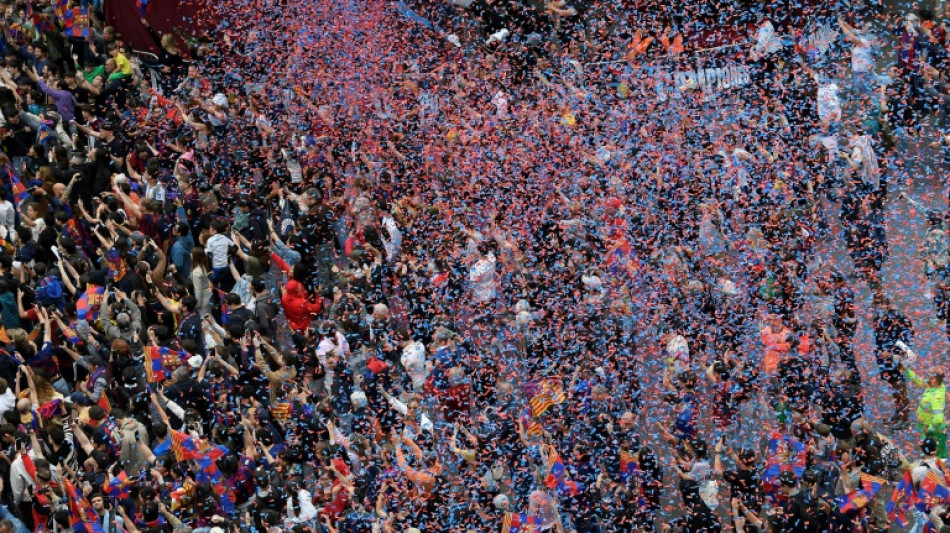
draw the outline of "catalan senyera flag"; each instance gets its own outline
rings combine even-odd
[[[502,533],[536,533],[541,531],[542,523],[541,519],[538,517],[520,513],[506,513],[503,519],[502,529]]]
[[[287,422],[293,414],[293,404],[289,402],[283,402],[279,403],[275,403],[271,408],[271,415],[277,420],[281,422]]]
[[[529,404],[531,411],[533,417],[538,418],[551,407],[565,401],[566,397],[559,381],[555,378],[538,378],[529,381],[522,386],[523,390]]]

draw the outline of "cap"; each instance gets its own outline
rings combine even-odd
[[[143,233],[139,231],[134,231],[136,232],[131,233],[130,237],[133,242],[137,244],[142,244],[144,243],[146,238],[144,234]]]
[[[199,355],[194,355],[187,359],[188,365],[193,368],[199,368],[203,361],[202,357]]]

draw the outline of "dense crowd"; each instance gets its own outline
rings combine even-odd
[[[743,0],[706,3],[480,0],[461,2],[235,0],[205,6],[208,32],[161,35],[149,26],[149,1],[137,2],[159,55],[139,54],[103,21],[101,2],[2,0],[0,78],[0,533],[73,530],[88,533],[254,532],[375,533],[556,531],[560,533],[941,531],[950,526],[945,373],[950,326],[950,242],[945,171],[950,160],[948,19],[927,9],[894,13],[873,2],[763,6]],[[750,73],[712,84],[705,65]]]

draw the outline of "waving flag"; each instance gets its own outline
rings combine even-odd
[[[880,490],[887,481],[883,479],[863,473],[861,475],[861,488],[850,492],[850,493],[838,498],[838,503],[840,511],[844,513],[864,508],[874,497]]]
[[[72,326],[68,325],[63,328],[62,333],[67,341],[73,344],[77,344],[81,342],[81,339],[75,329]]]
[[[182,506],[182,501],[187,498],[190,499],[194,492],[195,484],[187,479],[182,485],[171,492],[170,497],[172,502],[171,509],[173,512]]]
[[[543,428],[541,424],[531,416],[531,410],[526,408],[522,413],[520,420],[527,436],[539,436],[543,435]]]
[[[220,319],[221,325],[227,325],[229,316],[229,310],[225,302],[225,298],[227,294],[224,290],[216,289],[217,294],[220,301]]]
[[[111,418],[107,418],[102,423],[100,427],[105,435],[107,441],[106,443],[113,452],[117,453],[119,449],[119,442],[120,442],[118,430],[115,421]]]
[[[74,529],[86,531],[88,533],[104,533],[99,517],[86,498],[75,487],[68,479],[63,478],[62,483],[68,499],[68,510],[70,522]]]
[[[559,493],[571,496],[578,494],[583,489],[580,484],[570,479],[567,473],[565,465],[558,453],[551,445],[548,454],[548,472],[545,481],[545,486],[551,489],[557,489]]]
[[[78,318],[82,320],[95,321],[98,317],[100,307],[105,289],[100,286],[89,284],[85,292],[77,301],[76,305]]]
[[[128,498],[131,494],[130,486],[132,482],[128,477],[125,471],[123,470],[116,476],[106,483],[104,483],[102,489],[104,493],[113,498],[122,499]]]
[[[64,400],[61,399],[55,399],[39,406],[38,411],[39,416],[44,420],[49,420],[59,415],[60,413],[60,406]]]
[[[10,181],[12,190],[16,203],[18,204],[27,199],[30,195],[25,186],[20,179],[12,166],[13,165],[6,165],[5,171]]]
[[[100,397],[97,401],[97,405],[99,405],[107,415],[111,412],[112,408],[111,402],[109,400],[104,390],[100,395]]]
[[[81,38],[86,38],[90,36],[88,9],[84,7],[76,7],[67,11],[63,19],[65,33],[68,37]]]
[[[566,398],[560,383],[556,378],[541,378],[531,380],[522,386],[525,395],[528,401],[531,411],[533,417],[538,418],[551,407],[564,402]]]
[[[145,362],[146,380],[150,383],[159,383],[164,381],[167,377],[164,369],[163,358],[161,352],[161,348],[157,346],[146,346],[144,350],[145,352]]]
[[[502,529],[502,533],[535,533],[541,531],[542,523],[541,518],[519,513],[506,513],[503,519]]]
[[[910,525],[908,521],[907,514],[908,509],[917,502],[917,494],[915,490],[910,470],[906,470],[891,495],[890,501],[886,504],[886,510],[889,518],[901,528],[906,528]]]
[[[271,413],[274,418],[280,422],[284,423],[288,421],[293,413],[293,404],[289,402],[283,402],[281,403],[275,403],[271,408]]]
[[[149,0],[137,0],[137,5],[140,14],[140,18],[144,19],[149,8]]]
[[[626,451],[620,451],[620,476],[622,481],[627,481],[637,472],[638,466],[634,455]]]
[[[932,470],[928,470],[925,478],[920,483],[920,488],[918,492],[918,507],[930,507],[929,503],[943,502],[950,501],[950,490],[947,486],[943,476]]]
[[[173,369],[178,368],[190,356],[187,352],[180,350],[173,350],[166,347],[154,346],[146,346],[144,350],[146,362],[146,378],[148,382],[153,383],[161,382],[165,380]]]
[[[791,472],[799,479],[804,472],[807,464],[806,447],[802,442],[790,436],[777,432],[771,432],[766,457],[765,469],[762,475],[762,482],[766,495],[772,496],[778,486],[778,478],[782,472]]]

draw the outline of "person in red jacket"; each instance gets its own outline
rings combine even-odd
[[[292,330],[296,333],[301,334],[305,334],[311,322],[312,316],[319,313],[322,309],[322,300],[318,297],[314,301],[310,301],[303,284],[292,278],[282,290],[282,294],[281,301],[285,316]]]

